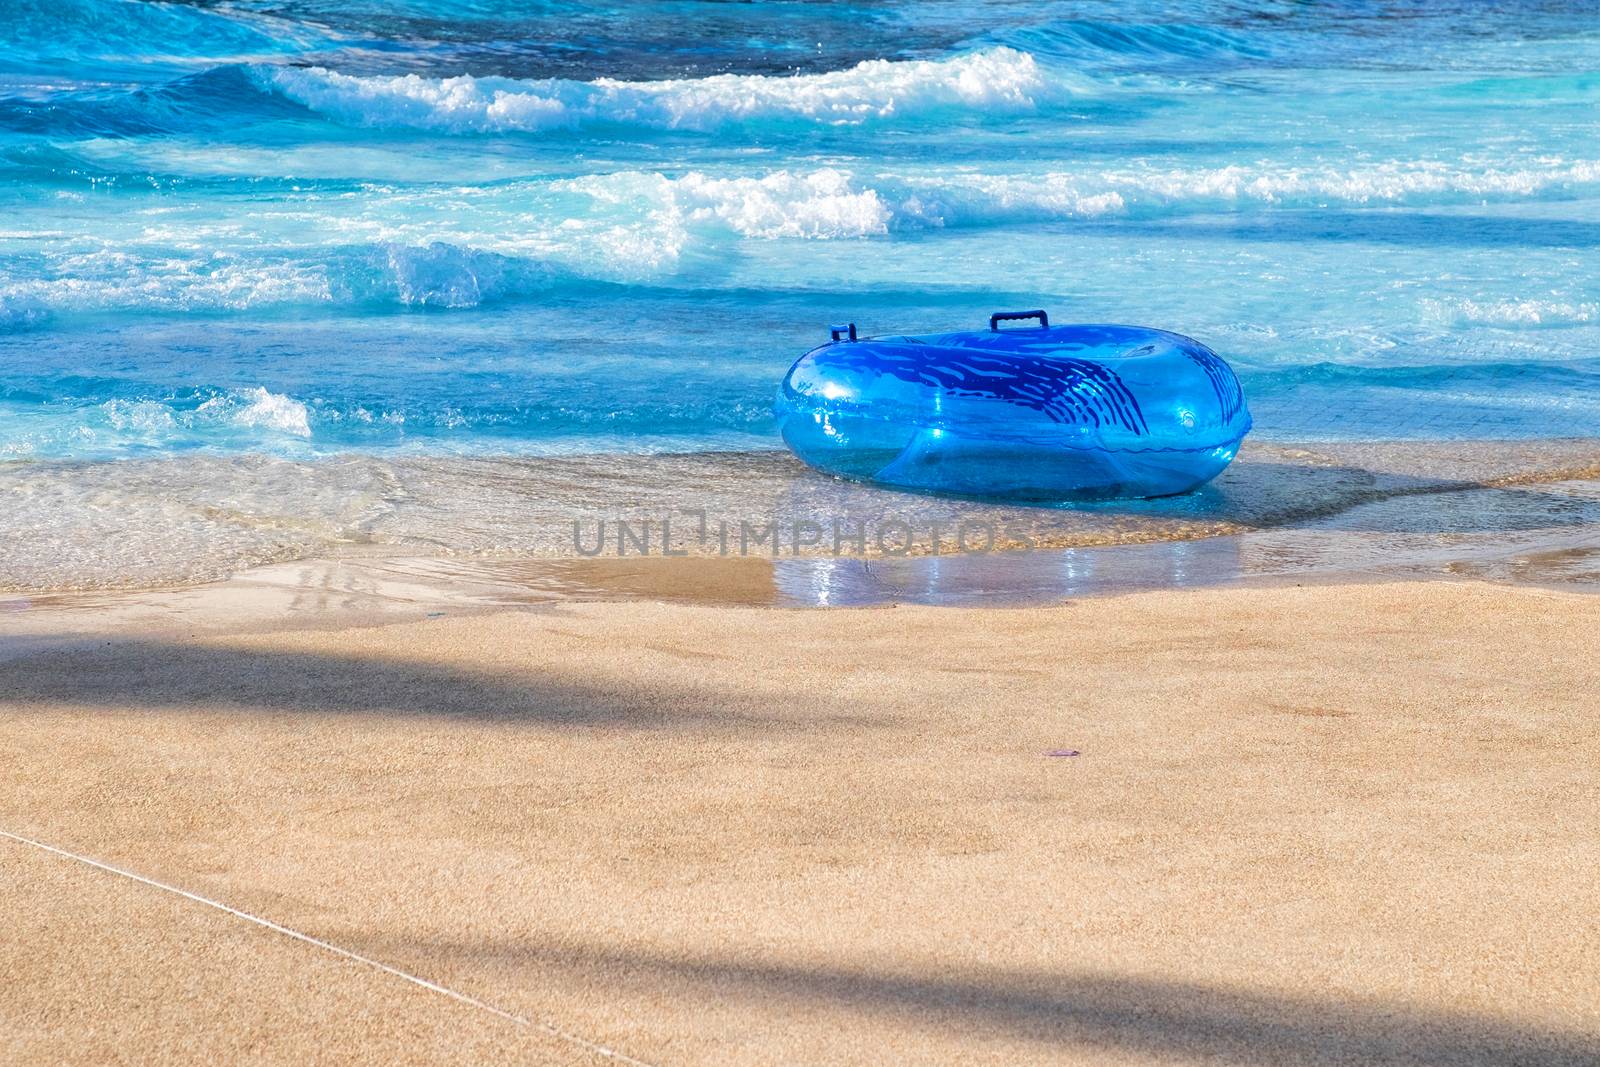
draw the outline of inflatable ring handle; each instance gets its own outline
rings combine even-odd
[[[838,342],[842,334],[847,333],[848,340],[853,342],[857,340],[857,333],[856,324],[852,322],[847,324],[838,324],[830,326],[831,341]]]
[[[1034,318],[1039,319],[1039,328],[1048,330],[1049,326],[1047,312],[1041,309],[1027,311],[1011,312],[1000,312],[992,314],[989,321],[991,331],[999,331],[998,323],[1002,321],[1023,320]]]

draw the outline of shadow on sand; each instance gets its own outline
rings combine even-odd
[[[1416,1009],[1402,1003],[1304,997],[1191,981],[1070,971],[969,970],[964,973],[916,974],[769,963],[737,958],[712,959],[599,949],[590,952],[515,946],[434,945],[466,967],[483,960],[559,972],[577,982],[585,972],[604,974],[609,985],[669,988],[683,998],[758,1002],[801,1017],[828,1010],[859,1016],[874,1015],[919,1031],[940,1029],[971,1038],[1033,1043],[1047,1058],[1051,1049],[1138,1056],[1156,1062],[1333,1067],[1337,1065],[1519,1065],[1523,1067],[1590,1067],[1600,1061],[1600,1034],[1531,1026],[1485,1014]],[[391,958],[418,947],[394,943],[384,953]]]
[[[435,716],[487,724],[617,729],[812,730],[845,723],[854,728],[882,726],[885,721],[864,710],[859,714],[808,713],[800,702],[786,702],[791,715],[760,694],[743,698],[707,687],[629,682],[576,682],[531,668],[472,669],[402,660],[188,644],[153,640],[100,640],[0,660],[0,708],[77,706],[174,711]]]

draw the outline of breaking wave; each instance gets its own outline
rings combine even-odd
[[[827,238],[860,237],[887,233],[897,209],[875,189],[858,185],[848,172],[827,168],[808,173],[777,171],[758,177],[715,177],[694,171],[676,179],[653,173],[629,172],[592,176],[556,183],[556,189],[578,193],[602,204],[658,211],[680,224],[717,224],[749,238]]]
[[[197,410],[197,414],[227,419],[235,426],[281,433],[301,438],[311,438],[311,431],[308,410],[304,404],[287,396],[273,393],[261,386],[244,391],[228,394],[203,402]]]
[[[159,397],[139,396],[116,397],[93,403],[60,401],[49,419],[17,419],[0,434],[0,459],[45,457],[69,454],[112,456],[151,451],[182,450],[212,445],[259,448],[301,448],[313,438],[313,414],[304,402],[260,386],[229,389],[196,389]]]
[[[216,253],[176,257],[160,249],[108,251],[72,257],[49,278],[7,279],[0,274],[0,332],[38,326],[59,312],[221,312],[303,305],[385,305],[422,308],[470,308],[503,297],[542,291],[560,277],[547,263],[434,241],[426,245],[384,244],[368,247],[284,250],[262,249],[250,255]]]
[[[576,282],[657,283],[716,269],[741,241],[881,238],[901,232],[1163,218],[1247,209],[1445,205],[1596,194],[1600,187],[1600,161],[1547,161],[1543,165],[1503,169],[1415,161],[1294,169],[1259,166],[1171,169],[1150,166],[1025,174],[788,168],[762,174],[625,171],[554,180],[504,182],[467,191],[451,186],[409,190],[402,196],[367,190],[363,214],[349,218],[340,193],[310,196],[274,241],[261,218],[211,226],[206,244],[184,243],[187,232],[158,220],[139,224],[136,237],[89,250],[67,249],[0,273],[0,332],[30,329],[59,311],[220,312],[302,305],[464,309],[534,295]],[[1518,326],[1591,322],[1600,317],[1591,301],[1485,300],[1431,305],[1427,315],[1435,323]],[[471,226],[453,221],[451,212],[470,195]]]
[[[1021,112],[1072,93],[1066,81],[1042,70],[1031,55],[1003,46],[943,60],[870,60],[841,71],[787,76],[722,74],[704,78],[635,82],[604,78],[588,81],[458,77],[439,79],[416,75],[356,76],[317,67],[261,67],[253,71],[261,86],[341,123],[360,126],[416,128],[456,133],[539,132],[597,126],[622,126],[661,130],[711,131],[726,125],[764,120],[794,120],[847,126],[894,117],[926,117],[948,111]]]
[[[1482,167],[1431,161],[1378,163],[1348,168],[1231,165],[1218,168],[1129,168],[1010,176],[978,174],[931,178],[912,177],[904,180],[896,215],[940,226],[1090,217],[1120,211],[1200,210],[1246,205],[1311,207],[1329,205],[1451,203],[1484,198],[1511,200],[1562,191],[1575,192],[1600,185],[1600,161],[1586,160],[1515,168]]]
[[[717,178],[695,171],[674,179],[648,172],[621,172],[561,182],[556,186],[610,204],[645,203],[687,222],[717,222],[745,237],[841,238],[880,235],[898,229],[1006,225],[1127,215],[1179,214],[1250,205],[1291,207],[1444,204],[1488,198],[1511,200],[1560,192],[1576,193],[1600,187],[1600,161],[1552,162],[1540,168],[1499,169],[1430,162],[1390,162],[1351,168],[1290,168],[1231,166],[1209,169],[1125,168],[1017,175],[973,173],[928,174],[885,172],[859,175],[831,167],[809,172],[776,171],[760,177]]]

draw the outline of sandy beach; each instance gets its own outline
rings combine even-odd
[[[1590,1064],[1600,1057],[1600,930],[1595,917],[1600,598],[1460,580],[1141,592],[1017,610],[906,607],[834,611],[632,603],[561,603],[335,625],[251,628],[34,608],[0,655],[1,840],[0,1056],[9,1062],[646,1063],[859,1063]]]

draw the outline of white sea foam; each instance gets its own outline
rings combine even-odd
[[[1600,184],[1600,161],[1548,160],[1539,165],[1510,168],[1424,161],[1392,161],[1353,167],[1289,167],[1232,165],[1219,168],[1169,168],[1145,167],[1013,175],[963,174],[880,178],[877,186],[893,205],[895,218],[939,225],[963,225],[1093,217],[1110,213],[1200,210],[1250,204],[1294,206],[1447,203],[1483,198],[1502,200],[1528,198],[1555,191],[1576,190]]]
[[[51,277],[7,278],[0,273],[0,330],[28,328],[58,311],[210,311],[337,303],[394,302],[405,306],[462,308],[475,306],[501,293],[531,291],[548,283],[552,272],[546,264],[435,240],[418,244],[390,240],[373,245],[257,249],[262,259],[251,260],[243,253],[195,252],[179,255],[166,247],[67,255],[51,263]]]
[[[1163,168],[1153,164],[1010,172],[844,166],[688,172],[623,171],[559,180],[524,180],[479,187],[430,187],[401,193],[377,187],[356,197],[308,198],[280,216],[262,214],[197,235],[170,220],[143,215],[130,221],[134,237],[95,249],[86,236],[47,250],[27,274],[0,272],[0,331],[29,329],[61,311],[205,311],[324,304],[465,308],[541,292],[567,278],[645,283],[725,263],[737,240],[872,238],[907,230],[1000,227],[1124,217],[1143,218],[1279,208],[1464,205],[1600,195],[1600,160],[1545,159],[1495,167],[1473,163],[1394,160],[1346,167],[1284,167],[1263,163],[1212,168]],[[1541,303],[1486,303],[1429,313],[1463,323],[1586,321],[1595,308],[1581,299]]]
[[[634,82],[603,78],[590,82],[555,79],[525,80],[463,76],[441,79],[418,76],[353,76],[321,68],[259,67],[256,77],[266,88],[339,121],[357,125],[415,127],[455,132],[540,131],[596,125],[621,125],[660,129],[712,130],[726,124],[771,119],[796,119],[832,124],[852,124],[899,115],[928,113],[949,109],[1030,110],[1042,100],[1070,92],[1063,80],[1047,76],[1028,53],[998,47],[943,60],[867,61],[846,70],[817,74],[778,76],[724,74],[705,78]]]
[[[1560,187],[1590,185],[1600,182],[1600,161],[1548,161],[1537,166],[1505,167],[1434,161],[1386,162],[1346,168],[1328,166],[1283,168],[1235,166],[1205,170],[1111,173],[1106,179],[1114,184],[1123,183],[1173,201],[1192,200],[1257,201],[1267,203],[1325,200],[1342,204],[1405,202],[1432,196],[1512,198],[1530,196]]]
[[[1151,167],[1007,174],[975,172],[926,173],[882,171],[858,174],[838,167],[809,172],[777,170],[760,177],[716,177],[695,171],[673,178],[650,172],[619,172],[554,183],[556,189],[580,193],[611,207],[634,204],[682,224],[720,224],[745,237],[831,238],[872,236],[906,228],[1004,225],[1038,221],[1090,219],[1108,215],[1200,211],[1250,204],[1265,206],[1357,206],[1386,203],[1458,202],[1483,197],[1518,199],[1550,190],[1600,184],[1600,161],[1549,161],[1545,166],[1498,170],[1425,162],[1391,162],[1352,168],[1284,168],[1232,166],[1212,169],[1162,169]]]
[[[40,411],[17,405],[0,405],[0,458],[51,457],[66,455],[121,457],[157,450],[182,450],[217,447],[304,453],[314,437],[312,408],[293,397],[256,386],[243,388],[157,397],[121,397],[81,406],[66,402]]]
[[[886,178],[892,188],[893,217],[900,226],[948,226],[999,225],[1016,222],[1091,218],[1125,211],[1128,202],[1125,194],[1136,195],[1136,188],[1105,188],[1096,176],[1061,174],[998,176],[975,174],[932,177]]]
[[[219,417],[237,427],[264,430],[309,439],[311,434],[308,410],[304,404],[287,396],[270,392],[266,388],[258,386],[211,399],[201,404],[196,413],[202,417],[213,416]]]
[[[0,321],[6,320],[10,307],[20,308],[14,324],[24,326],[38,320],[47,310],[166,310],[241,309],[282,304],[327,303],[334,297],[325,265],[222,261],[216,256],[179,257],[168,253],[140,254],[137,250],[107,251],[67,256],[53,265],[55,278],[0,279]]]
[[[1512,327],[1581,325],[1600,322],[1600,303],[1557,300],[1529,299],[1511,300],[1429,299],[1422,302],[1425,315],[1431,320],[1448,325],[1482,325]]]
[[[99,406],[107,424],[111,429],[126,434],[143,436],[164,435],[177,428],[177,419],[172,408],[161,401],[113,399]]]
[[[788,237],[813,238],[855,237],[886,233],[893,210],[874,189],[855,187],[849,174],[835,169],[822,169],[806,174],[782,170],[759,177],[716,178],[695,171],[673,180],[654,173],[630,172],[587,177],[557,184],[559,189],[581,193],[601,202],[617,204],[641,199],[680,222],[721,224],[744,236],[765,238]]]

